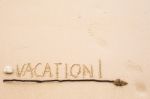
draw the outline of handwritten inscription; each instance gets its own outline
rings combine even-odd
[[[23,77],[28,76],[32,78],[35,77],[47,77],[57,79],[63,78],[67,79],[72,78],[94,78],[96,76],[100,78],[102,77],[101,70],[101,61],[99,61],[97,66],[94,65],[94,66],[90,64],[91,65],[87,64],[75,64],[59,63],[55,63],[51,64],[47,63],[43,64],[44,63],[38,63],[34,65],[30,63],[25,64],[21,65],[16,65],[16,73],[17,77]],[[96,69],[98,70],[94,70],[94,67],[98,67]]]

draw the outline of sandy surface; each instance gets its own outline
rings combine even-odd
[[[0,0],[0,72],[0,99],[150,99],[150,60],[150,0]],[[117,87],[111,84],[103,83],[86,82],[82,83],[46,83],[42,84],[28,83],[3,83],[3,79],[10,78],[16,78],[16,74],[6,75],[2,72],[4,65],[11,65],[15,68],[17,64],[24,64],[29,62],[34,64],[39,62],[44,63],[48,62],[49,63],[58,62],[69,63],[92,64],[96,66],[99,59],[101,59],[102,65],[102,79],[113,79],[120,78],[130,83],[126,86],[122,87]],[[26,78],[31,79],[27,75]]]

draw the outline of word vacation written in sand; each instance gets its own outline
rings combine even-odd
[[[30,63],[22,64],[23,65],[17,64],[16,67],[16,76],[21,78],[25,77],[30,78],[40,78],[57,79],[89,79],[100,78],[98,79],[102,78],[101,66],[101,62],[99,59],[95,65],[89,64],[77,64],[61,63],[62,62],[54,63],[40,63],[34,64]]]

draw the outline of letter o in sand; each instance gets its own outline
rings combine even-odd
[[[75,78],[76,78],[80,75],[81,71],[81,69],[80,64],[73,64],[71,67],[70,71],[70,75]]]

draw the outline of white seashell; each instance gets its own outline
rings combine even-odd
[[[6,65],[3,70],[4,73],[7,74],[12,74],[13,72],[13,67],[8,65]]]

